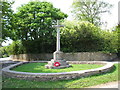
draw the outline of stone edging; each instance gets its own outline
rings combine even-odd
[[[21,72],[9,70],[20,65],[27,63],[30,63],[28,62],[22,62],[12,65],[9,66],[2,69],[2,73],[4,77],[5,76],[13,78],[17,78],[26,80],[30,80],[43,81],[47,81],[62,80],[67,80],[77,78],[85,77],[97,74],[104,73],[105,73],[111,70],[114,66],[114,64],[110,62],[100,61],[69,61],[69,63],[74,64],[104,64],[104,66],[99,68],[86,70],[76,71],[69,72],[53,73],[37,73]],[[31,61],[31,63],[34,62],[42,62],[40,63],[44,62],[48,62],[46,61]]]

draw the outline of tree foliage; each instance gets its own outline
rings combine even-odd
[[[99,28],[88,22],[80,22],[74,21],[76,22],[71,22],[67,21],[69,22],[65,22],[65,26],[67,27],[62,28],[61,33],[61,37],[62,41],[61,39],[62,46],[61,46],[63,51],[68,52],[93,52],[98,51],[113,52],[117,52],[117,39],[116,34],[115,36],[112,32],[104,31]]]
[[[64,13],[59,10],[61,9],[54,8],[52,4],[48,2],[41,2],[37,0],[38,1],[31,1],[27,4],[25,4],[18,8],[18,10],[15,14],[14,12],[14,19],[12,23],[14,24],[12,28],[12,36],[9,37],[14,41],[10,47],[8,51],[12,54],[32,53],[38,53],[51,52],[55,51],[56,35],[56,29],[51,26],[57,23],[56,22],[57,20],[61,20],[67,17],[67,14]],[[45,49],[48,48],[50,49]]]
[[[118,55],[120,58],[120,25],[119,23],[116,27],[115,32],[114,30],[114,34],[117,36],[118,42],[118,46],[117,44],[118,48]]]
[[[39,39],[44,40],[53,39],[53,37],[55,30],[52,26],[52,25],[56,23],[56,19],[57,20],[63,19],[68,16],[59,10],[61,9],[54,8],[52,4],[48,2],[32,1],[27,4],[25,4],[18,8],[18,12],[14,15],[16,15],[16,21],[13,23],[16,23],[16,27],[17,27],[15,31],[14,32],[14,36],[17,36],[12,38],[12,39],[17,40],[34,40]]]
[[[13,20],[13,15],[14,17],[13,13],[13,9],[12,11],[11,7],[14,2],[12,2],[5,0],[1,0],[0,2],[2,5],[2,16],[1,21],[2,19],[1,23],[2,21],[2,39],[6,39],[7,37],[11,37],[12,35],[13,23],[14,25]]]
[[[8,49],[9,51],[8,47],[9,49],[9,46],[3,46],[5,47],[0,47],[0,58],[8,57],[9,55],[10,54],[11,56],[11,53],[9,53]]]
[[[98,0],[83,0],[85,1],[81,0],[83,1],[79,0],[74,0],[73,4],[72,5],[72,9],[73,7],[72,13],[75,15],[76,19],[84,21],[88,21],[93,24],[98,26],[98,25],[102,24],[100,15],[107,12],[110,12],[110,8],[113,6],[111,4]]]

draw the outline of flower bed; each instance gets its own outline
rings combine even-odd
[[[42,81],[46,81],[51,80],[49,81],[58,80],[65,80],[77,78],[85,77],[101,73],[105,73],[109,71],[113,68],[114,65],[113,64],[109,62],[97,61],[69,61],[70,64],[103,64],[104,66],[99,68],[87,70],[75,71],[69,72],[53,73],[36,73],[24,72],[12,71],[11,69],[23,64],[28,63],[30,62],[21,62],[7,67],[2,69],[3,73],[3,75],[8,77],[15,78],[23,79],[28,80],[33,80]],[[30,63],[35,62],[39,62],[43,63],[40,61],[33,61]],[[44,62],[46,62],[45,60]]]

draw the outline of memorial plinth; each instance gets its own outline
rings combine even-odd
[[[45,68],[49,68],[48,69],[50,68],[51,69],[57,69],[70,67],[72,65],[69,65],[69,62],[68,64],[64,58],[63,60],[63,52],[59,51],[55,51],[53,54],[53,58],[54,57],[51,61],[50,60],[46,66],[45,64]]]
[[[63,59],[63,52],[60,51],[60,29],[58,28],[63,27],[63,25],[59,25],[59,23],[57,20],[57,25],[53,26],[56,27],[57,27],[57,43],[56,47],[57,45],[56,50],[53,54],[53,59],[51,61],[50,60],[46,66],[45,64],[45,68],[47,68],[50,69],[48,68],[53,69],[57,69],[64,68],[72,66],[70,65],[66,62],[67,61]]]

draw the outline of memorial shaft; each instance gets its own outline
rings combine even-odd
[[[57,27],[57,43],[56,42],[57,46],[56,44],[57,48],[56,46],[56,51],[60,51],[60,27]],[[57,26],[59,25],[59,21],[57,21]]]
[[[47,68],[50,69],[48,68],[53,69],[57,69],[71,67],[71,65],[70,65],[66,62],[67,61],[63,59],[63,52],[60,51],[60,27],[65,27],[63,25],[59,25],[59,21],[57,19],[57,25],[55,25],[53,26],[57,28],[57,33],[56,40],[57,38],[56,45],[56,50],[53,54],[53,59],[51,61],[50,60],[46,66],[45,64],[45,68]]]

